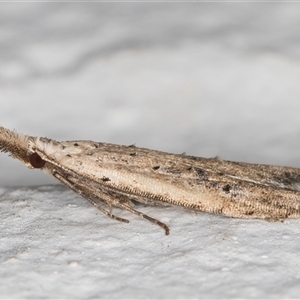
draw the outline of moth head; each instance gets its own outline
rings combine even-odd
[[[42,168],[46,163],[37,153],[30,149],[30,145],[36,138],[30,136],[19,134],[17,132],[9,130],[5,128],[0,126],[0,151],[3,152],[10,153],[10,157],[11,156],[19,160],[25,164],[29,168]]]
[[[30,168],[37,168],[41,169],[45,166],[46,162],[47,161],[42,158],[43,157],[42,150],[44,150],[47,144],[50,140],[46,138],[35,137],[31,137],[29,140],[27,156],[28,158],[29,165],[26,165]]]

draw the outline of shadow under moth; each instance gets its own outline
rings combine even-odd
[[[20,160],[29,168],[38,168],[50,174],[62,183],[85,198],[103,213],[113,219],[128,223],[129,221],[113,214],[113,208],[117,207],[128,211],[162,227],[167,235],[169,234],[168,226],[156,219],[136,210],[136,202],[150,205],[177,206],[192,210],[218,214],[230,217],[245,218],[257,218],[272,221],[279,221],[289,218],[300,217],[300,169],[295,168],[225,161],[218,158],[205,158],[183,155],[173,154],[137,147],[133,145],[127,146],[81,140],[60,142],[50,139],[19,134],[0,126],[0,151],[9,153],[13,157]]]

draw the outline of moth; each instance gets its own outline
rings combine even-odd
[[[13,157],[20,160],[29,168],[36,168],[50,174],[64,185],[85,198],[107,216],[127,224],[129,220],[113,215],[113,208],[121,208],[162,227],[168,236],[170,227],[160,221],[141,212],[136,209],[137,202],[148,205],[176,206],[192,210],[218,214],[229,217],[265,219],[271,221],[281,221],[287,218],[293,218],[300,217],[300,169],[295,168],[236,162],[222,160],[218,158],[203,158],[178,154],[173,154],[137,147],[133,145],[127,146],[83,140],[61,142],[47,138],[23,135],[0,126],[0,151],[9,153]]]

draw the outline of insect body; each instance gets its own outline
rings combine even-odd
[[[70,141],[60,142],[46,138],[42,138],[22,135],[4,128],[0,126],[0,151],[9,153],[14,157],[20,160],[29,168],[39,168],[53,176],[65,185],[85,198],[105,214],[114,219],[124,222],[130,222],[113,214],[113,207],[121,208],[148,220],[164,228],[168,235],[170,230],[167,225],[134,209],[136,202],[151,205],[168,205],[177,206],[197,211],[221,214],[229,217],[250,218],[258,218],[275,221],[291,217],[300,217],[300,169],[294,168],[224,161],[217,158],[202,158],[190,156],[173,154],[130,146],[125,146],[89,141]]]

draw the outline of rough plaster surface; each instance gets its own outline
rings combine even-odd
[[[79,196],[57,185],[25,188],[1,189],[0,260],[1,294],[3,298],[155,298],[262,298],[285,297],[299,298],[299,256],[300,246],[298,240],[300,232],[299,221],[295,220],[282,223],[270,223],[262,221],[230,219],[212,215],[192,212],[174,208],[158,208],[138,206],[141,210],[166,222],[171,228],[171,236],[165,236],[161,228],[126,213],[119,213],[132,221],[127,225],[109,219]]]

